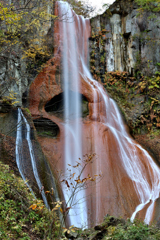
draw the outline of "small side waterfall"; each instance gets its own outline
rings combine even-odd
[[[16,161],[18,168],[23,180],[24,180],[27,185],[34,196],[35,198],[35,196],[31,188],[28,183],[24,173],[23,158],[23,143],[22,130],[22,126],[25,126],[25,139],[27,140],[28,146],[31,162],[33,173],[40,191],[44,202],[46,206],[48,209],[50,208],[47,201],[43,187],[38,172],[35,159],[34,152],[30,136],[31,135],[31,131],[30,126],[27,121],[21,110],[22,109],[18,109],[18,113],[17,128],[16,147]]]
[[[16,145],[16,161],[18,169],[22,178],[25,182],[28,187],[33,195],[35,198],[35,196],[32,189],[31,188],[28,183],[24,173],[22,164],[23,158],[23,150],[22,133],[22,118],[21,111],[22,110],[18,109],[18,113],[17,128]]]

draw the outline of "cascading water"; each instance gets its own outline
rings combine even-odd
[[[67,173],[68,164],[74,166],[77,164],[77,160],[86,154],[96,154],[92,164],[87,166],[84,173],[84,177],[89,174],[92,176],[99,174],[103,176],[100,182],[95,184],[76,195],[72,202],[68,203],[71,192],[62,187],[67,207],[72,207],[69,211],[70,223],[78,227],[85,226],[91,226],[103,220],[104,216],[107,214],[129,218],[133,221],[135,217],[142,219],[147,223],[154,219],[158,219],[160,213],[155,213],[160,191],[160,172],[159,168],[147,152],[130,137],[124,124],[118,108],[113,100],[109,97],[101,84],[93,79],[90,73],[87,65],[88,53],[88,39],[90,36],[90,24],[89,20],[75,14],[70,8],[68,3],[58,2],[56,5],[56,13],[60,18],[55,25],[54,31],[55,41],[55,50],[54,58],[48,61],[47,65],[30,86],[30,110],[33,116],[37,119],[41,117],[48,119],[58,126],[59,130],[59,134],[55,137],[51,137],[37,136],[42,148],[47,157],[51,168],[56,177],[59,172]],[[64,119],[56,114],[54,109],[47,112],[46,104],[50,103],[57,106],[53,99],[62,99],[62,91],[64,94]],[[111,57],[107,61],[107,67],[109,71],[113,70],[113,61],[115,61],[113,54],[112,42],[108,41],[111,49],[106,48]],[[82,96],[87,101],[88,115],[82,116],[81,111]],[[60,63],[62,63],[62,68],[63,82],[60,70]],[[79,202],[79,198],[85,200]]]
[[[96,186],[90,199],[87,202],[80,205],[80,210],[76,212],[78,216],[72,216],[73,212],[71,212],[71,223],[79,227],[78,217],[80,220],[80,224],[83,224],[87,218],[84,214],[87,205],[88,209],[91,205],[91,211],[96,211],[93,215],[93,221],[98,222],[107,212],[108,207],[106,206],[112,199],[112,195],[114,196],[113,205],[117,203],[119,199],[124,202],[125,194],[120,188],[125,184],[130,187],[127,198],[131,199],[134,194],[135,203],[130,207],[135,210],[133,211],[130,219],[133,221],[137,213],[145,208],[145,214],[144,221],[149,224],[153,216],[154,204],[160,193],[160,170],[148,153],[129,136],[123,122],[122,118],[114,101],[110,99],[101,85],[93,79],[86,65],[86,38],[89,36],[84,36],[83,32],[87,30],[86,22],[89,20],[84,20],[81,16],[77,16],[70,8],[68,3],[59,2],[59,16],[65,16],[66,19],[60,23],[60,30],[63,58],[64,99],[65,113],[65,171],[68,164],[74,165],[77,158],[82,158],[82,154],[87,151],[82,143],[82,138],[85,143],[85,136],[81,136],[81,131],[85,134],[83,122],[81,121],[80,106],[81,101],[79,92],[81,91],[81,79],[85,80],[91,91],[94,99],[90,103],[90,107],[92,124],[91,127],[94,140],[92,143],[92,152],[94,148],[99,160],[92,168],[92,174],[96,170],[100,171],[104,170],[104,177],[100,186]],[[111,47],[109,51],[110,56],[107,61],[107,66],[109,71],[113,71],[113,48],[111,40],[110,42]],[[104,136],[99,137],[102,127],[107,134]],[[76,198],[85,197],[84,191]],[[127,179],[128,183],[123,182],[122,177]],[[68,200],[67,194],[64,192],[66,201]],[[94,123],[98,118],[98,124]],[[136,202],[137,205],[136,210],[134,206]],[[112,165],[113,158],[115,166]],[[110,197],[111,200],[105,200]],[[74,94],[70,91],[73,90]],[[106,168],[106,170],[100,168]],[[114,172],[115,176],[112,176]]]
[[[76,161],[80,158],[82,159],[82,154],[81,121],[80,122],[81,115],[81,97],[79,91],[80,86],[79,73],[79,61],[77,57],[77,53],[74,49],[80,50],[75,39],[76,26],[73,22],[73,12],[70,8],[68,4],[69,3],[59,2],[60,9],[59,13],[61,17],[63,16],[65,20],[60,23],[61,34],[65,40],[63,43],[63,69],[64,91],[64,117],[65,121],[64,125],[65,131],[65,142],[64,146],[65,164],[65,172],[67,172],[68,165],[74,166]],[[72,207],[70,213],[70,219],[71,225],[81,226],[83,222],[87,225],[86,203],[82,201],[77,204],[73,211]],[[72,201],[69,200],[72,193],[71,192],[67,193],[64,189],[65,195],[65,200],[67,204],[67,207],[71,207],[74,206],[76,202],[85,197],[85,191],[78,192]],[[78,25],[81,23],[78,19]],[[76,170],[74,171],[78,174]]]
[[[22,178],[25,182],[28,187],[33,195],[34,196],[35,196],[26,179],[23,169],[22,163],[23,161],[22,162],[23,156],[23,150],[22,133],[22,118],[21,111],[22,110],[18,109],[18,113],[17,128],[16,145],[16,160],[17,166],[19,170],[20,174]]]
[[[129,177],[133,182],[138,196],[140,201],[140,203],[136,208],[131,217],[132,222],[133,221],[137,213],[145,207],[149,202],[150,204],[145,215],[144,219],[145,223],[149,224],[152,218],[154,207],[155,199],[159,198],[160,190],[160,172],[159,168],[155,163],[148,153],[138,144],[130,137],[125,128],[123,123],[122,118],[116,105],[114,101],[106,96],[106,93],[97,82],[97,87],[100,93],[103,97],[106,107],[110,105],[113,107],[110,110],[110,117],[106,116],[106,120],[104,124],[109,128],[113,135],[117,143],[119,150],[119,154],[121,159],[121,163],[123,167],[127,173]],[[146,165],[146,166],[143,165],[142,160],[139,156],[139,150],[140,150]],[[108,109],[105,111],[108,112]],[[152,183],[149,182],[152,181]],[[145,167],[145,172],[144,170]]]
[[[27,140],[29,151],[31,162],[33,173],[42,196],[43,200],[45,204],[48,209],[50,208],[47,201],[43,187],[40,179],[39,176],[36,164],[33,148],[30,136],[31,135],[31,131],[30,126],[27,121],[22,112],[21,109],[18,109],[18,115],[17,128],[16,147],[16,162],[20,173],[22,178],[25,182],[34,196],[35,198],[35,196],[31,188],[28,183],[24,173],[23,158],[23,147],[22,128],[24,122],[25,130],[25,139]]]

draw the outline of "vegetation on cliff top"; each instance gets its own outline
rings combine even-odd
[[[140,7],[140,9],[139,9],[141,12],[145,10],[146,11],[155,12],[153,13],[158,12],[160,11],[160,1],[158,0],[153,0],[155,1],[151,0],[135,0],[135,1]]]
[[[56,16],[54,11],[55,9],[55,0],[29,0],[27,1],[15,1],[10,4],[10,1],[2,1],[0,4],[0,28],[1,26],[0,35],[0,55],[7,53],[14,52],[14,55],[22,52],[23,56],[22,58],[29,58],[35,60],[36,57],[46,58],[50,58],[53,50],[50,45],[54,45],[53,44],[53,36],[52,37],[52,43],[49,44],[48,40],[49,30],[51,35],[53,35],[53,26],[54,21],[60,20],[61,21],[67,21],[67,13],[62,16]],[[88,4],[84,4],[80,1],[72,0],[68,0],[74,10],[79,14],[83,15],[88,16],[89,12],[93,11],[93,8]]]
[[[56,16],[55,11],[55,6],[56,0],[31,0],[23,1],[19,0],[11,1],[7,0],[5,1],[1,0],[0,3],[0,61],[4,62],[7,61],[12,61],[17,63],[18,60],[20,60],[20,65],[24,71],[22,74],[35,78],[36,74],[40,72],[45,65],[47,61],[53,57],[54,47],[54,25],[56,21],[67,21],[67,13],[60,17]],[[87,16],[94,10],[88,3],[82,3],[81,1],[73,0],[68,0],[75,12],[82,15]],[[12,76],[8,76],[9,79],[4,79],[5,82],[18,82],[17,78]],[[5,86],[3,91],[1,88],[1,92],[5,92]]]

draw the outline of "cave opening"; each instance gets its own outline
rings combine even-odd
[[[63,93],[59,93],[61,94],[57,95],[50,100],[50,101],[46,103],[45,107],[45,111],[60,118],[63,118],[64,110],[64,100]]]
[[[52,114],[50,115],[54,115],[59,118],[63,119],[64,117],[64,93],[60,93],[60,94],[54,97],[49,101],[47,102],[45,106],[45,110],[46,112]],[[84,95],[80,94],[81,104],[81,110],[82,116],[83,118],[89,115],[88,101],[86,97]],[[70,92],[70,96],[72,96],[71,100],[72,98],[74,101],[74,98],[75,92],[71,91]]]
[[[57,124],[53,122],[49,119],[45,118],[41,118],[33,120],[35,127],[39,136],[46,137],[57,138],[60,132],[60,130]]]

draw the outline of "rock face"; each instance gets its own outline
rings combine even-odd
[[[27,107],[27,103],[28,89],[31,82],[35,77],[41,65],[48,60],[47,55],[39,53],[34,49],[42,49],[42,41],[45,46],[45,42],[47,39],[47,45],[49,48],[51,41],[53,47],[53,31],[51,34],[51,30],[53,22],[51,18],[45,22],[43,16],[41,21],[41,26],[40,30],[31,24],[35,9],[38,11],[39,3],[36,1],[28,2],[26,5],[26,1],[20,1],[13,3],[13,7],[19,18],[22,18],[17,14],[21,13],[23,20],[23,24],[19,22],[20,20],[15,21],[13,13],[13,17],[10,3],[12,4],[10,0],[6,0],[6,1],[2,3],[2,7],[8,8],[8,15],[11,10],[11,18],[13,22],[14,27],[11,29],[9,23],[6,23],[5,18],[0,22],[1,34],[1,41],[0,64],[0,101],[3,100],[11,102],[13,106],[20,107]],[[44,11],[46,7],[46,16],[51,16],[54,8],[53,4],[48,3],[48,7],[42,3],[40,4]],[[36,53],[34,58],[31,57],[31,55],[27,55],[26,52]],[[27,21],[30,21],[31,28],[27,26]],[[34,28],[34,32],[30,29],[33,27]],[[52,55],[52,49],[49,54]],[[32,7],[29,6],[33,3]],[[24,9],[24,11],[20,10]],[[1,105],[0,110],[1,112]]]
[[[152,14],[150,12],[146,12],[139,14],[138,10],[138,6],[132,1],[125,1],[117,1],[110,6],[110,10],[99,16],[91,19],[92,33],[90,40],[90,44],[91,54],[95,54],[95,59],[97,68],[96,70],[104,74],[105,71],[126,71],[133,75],[139,71],[143,74],[151,75],[155,73],[159,68],[156,64],[160,62],[160,45],[159,41],[160,37],[160,29],[158,23],[160,19],[160,14],[156,12],[156,19],[150,18],[148,17]],[[105,61],[102,61],[102,58],[105,58]],[[106,33],[102,31],[106,29]],[[101,35],[101,40],[98,40]],[[100,77],[103,79],[103,76]],[[93,73],[95,72],[93,69]]]
[[[132,1],[126,4],[125,1],[118,1],[110,7],[112,15],[109,19],[106,13],[91,20],[91,30],[89,21],[77,16],[73,13],[77,38],[70,35],[71,22],[65,29],[61,37],[60,33],[63,23],[57,21],[54,26],[54,57],[49,60],[31,84],[29,91],[29,107],[33,120],[31,136],[35,154],[37,167],[45,186],[49,183],[50,168],[58,180],[63,172],[69,171],[70,162],[66,162],[65,144],[67,140],[71,156],[75,149],[76,143],[75,134],[71,131],[66,137],[66,122],[70,121],[70,129],[77,124],[77,120],[71,117],[71,121],[65,119],[65,80],[68,73],[69,88],[68,86],[69,99],[74,100],[78,93],[81,104],[82,115],[78,119],[79,126],[81,130],[81,142],[78,142],[81,147],[81,156],[87,156],[88,164],[81,179],[78,175],[73,179],[73,183],[66,181],[65,176],[60,180],[66,184],[67,190],[72,189],[71,184],[79,182],[81,184],[89,180],[88,188],[83,193],[81,197],[85,197],[85,208],[77,210],[76,220],[80,225],[85,223],[90,226],[101,221],[106,214],[127,217],[139,217],[148,223],[154,219],[159,220],[159,212],[154,210],[159,203],[160,178],[159,169],[146,151],[129,136],[127,128],[124,124],[116,105],[109,97],[102,86],[96,81],[94,81],[87,68],[87,41],[90,37],[90,52],[93,56],[94,64],[91,68],[93,74],[97,73],[102,81],[105,71],[127,71],[132,75],[140,70],[145,74],[151,74],[158,70],[156,63],[160,62],[159,47],[159,27],[155,31],[152,20],[148,18],[148,13],[138,17],[136,7]],[[25,99],[28,91],[30,79],[24,73],[26,69],[26,63],[21,63],[20,58],[12,53],[2,64],[0,70],[2,103],[0,103],[0,131],[6,135],[10,135],[13,142],[16,137],[16,131],[10,131],[17,123],[17,111],[2,99],[12,91],[17,93],[15,106],[25,106]],[[30,172],[32,185],[35,183],[34,175],[31,171],[31,163],[29,159],[29,152],[25,136],[25,129],[23,135],[24,150],[25,154],[23,159],[26,172]],[[73,159],[73,170],[69,176],[70,181],[77,173],[76,169],[82,159]],[[62,200],[66,199],[65,192],[57,180],[57,187]],[[69,45],[73,46],[76,42],[78,46],[75,50],[77,58],[71,57]],[[67,72],[64,72],[64,55],[67,56],[68,65]],[[65,214],[72,206],[64,204],[63,209]],[[79,69],[74,72],[70,65],[75,65],[76,61]],[[77,91],[75,80],[77,75],[79,80],[79,87]],[[150,47],[151,40],[155,41],[155,46]],[[34,131],[34,125],[38,134],[37,140]],[[50,167],[43,160],[47,157]],[[1,148],[3,148],[4,141],[0,140]],[[100,181],[95,184],[97,175]],[[52,187],[51,181],[47,190]],[[87,213],[86,220],[82,215]],[[64,48],[67,40],[68,46]],[[92,161],[88,160],[90,155]],[[4,83],[7,78],[7,84]]]
[[[101,15],[91,19],[92,35],[90,38],[90,57],[91,55],[90,65],[91,71],[95,79],[105,82],[105,87],[110,96],[115,100],[122,111],[126,121],[131,130],[132,134],[143,146],[152,153],[158,162],[160,161],[159,154],[159,149],[158,145],[159,133],[159,83],[155,88],[148,82],[151,81],[156,82],[157,80],[153,76],[156,72],[160,70],[159,63],[160,59],[159,51],[160,47],[159,42],[160,33],[158,24],[160,16],[159,13],[155,13],[156,17],[155,19],[151,18],[152,12],[143,12],[143,14],[139,14],[138,10],[139,6],[136,5],[134,1],[123,1],[119,0],[110,6],[110,10]],[[120,71],[112,74],[116,80],[110,83],[107,75],[107,71],[116,71]],[[121,74],[123,75],[122,71],[130,72],[123,79],[119,79]],[[151,101],[153,105],[153,98],[156,102],[152,108]],[[146,87],[141,88],[142,84],[146,84]],[[135,136],[137,134],[145,134],[142,136]],[[149,138],[149,141],[143,140]],[[120,87],[121,83],[124,87]]]
[[[14,101],[14,105],[17,106],[22,106],[22,99],[26,97],[22,94],[24,94],[28,87],[28,81],[26,73],[26,63],[25,61],[21,61],[21,56],[19,56],[15,53],[13,52],[6,55],[1,56],[0,61],[0,85],[1,89],[0,90],[0,94],[2,99],[6,97],[7,95],[7,99],[10,99],[13,95],[15,99]]]
[[[38,139],[44,152],[48,159],[52,171],[57,178],[61,172],[71,171],[68,182],[64,174],[60,180],[66,184],[67,190],[72,192],[72,186],[76,188],[75,182],[82,184],[90,179],[88,187],[80,197],[85,199],[85,204],[81,210],[81,205],[75,205],[77,209],[74,219],[78,224],[84,224],[86,220],[87,226],[100,222],[107,213],[127,218],[132,216],[132,220],[136,216],[144,220],[148,223],[154,218],[158,219],[159,214],[154,215],[154,211],[159,194],[160,185],[159,174],[159,169],[147,152],[130,137],[120,115],[117,107],[113,100],[109,98],[102,86],[96,81],[94,81],[87,68],[86,63],[86,52],[81,50],[87,50],[86,45],[87,39],[90,34],[90,29],[89,22],[73,14],[74,20],[72,22],[77,28],[72,37],[71,33],[72,27],[70,22],[63,28],[63,23],[58,22],[55,26],[56,44],[54,58],[49,60],[42,72],[35,79],[30,88],[30,110],[34,120],[36,128],[39,133]],[[72,112],[74,116],[68,116],[71,118],[66,120],[65,115],[66,104],[64,100],[65,92],[69,90],[70,96],[68,102],[75,95],[77,90],[81,95],[81,101],[85,100],[88,110],[83,107],[85,114],[78,119],[79,127],[82,130],[81,141],[77,143],[81,146],[81,155],[84,156],[96,153],[84,171],[83,175],[77,175],[76,169],[81,163],[82,159],[73,159],[73,167],[66,157],[69,150],[71,159],[76,147],[75,142],[77,141],[73,126],[76,125],[77,121],[75,113],[76,109]],[[71,49],[65,47],[68,43],[72,46],[77,40],[77,59],[70,55]],[[112,23],[117,22],[115,29],[115,36],[117,36],[119,27],[119,18],[116,14],[112,19]],[[61,61],[65,70],[66,57],[68,62],[68,67],[66,72],[61,70]],[[68,207],[72,210],[75,203],[73,200],[73,205],[64,205],[64,213]],[[75,66],[75,71],[71,71],[71,65],[76,65],[75,60],[78,64],[78,73]],[[79,83],[79,90],[76,89],[76,75],[78,75]],[[96,176],[102,177],[99,183],[94,184]],[[117,58],[117,66],[122,66],[121,60]],[[117,51],[117,55],[120,48],[120,42],[117,41]],[[65,81],[69,81],[68,90],[65,89]],[[63,197],[66,199],[65,187],[63,187]],[[66,132],[66,126],[72,130]],[[72,212],[70,218],[71,224],[73,216]],[[88,213],[86,219],[84,219],[84,214]],[[72,103],[67,107],[72,109]],[[61,190],[61,184],[57,185]],[[80,34],[75,36],[75,32]],[[76,175],[72,183],[73,176]],[[80,200],[75,197],[76,201]]]

